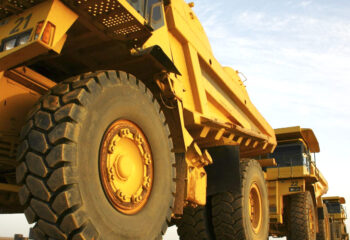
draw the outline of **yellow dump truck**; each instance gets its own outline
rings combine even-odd
[[[345,198],[337,196],[332,196],[334,197],[324,197],[323,200],[328,210],[329,218],[331,233],[331,240],[349,240],[349,235],[347,231],[345,221],[347,218],[346,212],[343,205],[344,204],[346,203]]]
[[[325,212],[326,211],[322,199],[322,195],[328,191],[328,183],[316,166],[314,156],[312,155],[320,151],[319,144],[315,135],[311,129],[294,127],[275,129],[278,144],[273,154],[270,154],[270,158],[272,158],[276,161],[275,166],[266,168],[266,178],[268,186],[270,217],[270,235],[276,237],[287,236],[287,240],[315,240],[317,235],[317,240],[329,239],[329,227]]]
[[[113,240],[118,239],[147,240],[160,239],[173,219],[181,219],[185,206],[204,206],[209,198],[218,210],[213,213],[213,226],[217,239],[222,239],[223,231],[232,231],[232,226],[225,227],[224,221],[236,222],[235,229],[241,230],[224,239],[266,240],[268,233],[268,204],[267,189],[260,164],[264,160],[253,160],[252,156],[265,155],[275,150],[276,142],[274,131],[252,104],[237,71],[220,65],[214,57],[207,37],[190,4],[176,0],[3,0],[0,4],[0,209],[1,213],[24,212],[29,223],[36,223],[31,232],[36,239],[94,239]],[[219,211],[225,208],[232,213]]]

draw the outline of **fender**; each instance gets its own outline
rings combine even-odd
[[[173,73],[180,75],[182,74],[178,71],[178,70],[175,65],[172,61],[164,52],[161,48],[160,46],[156,45],[133,53],[133,57],[139,58],[139,61],[145,61],[154,63],[152,65],[156,66],[159,70]]]
[[[213,164],[206,166],[205,169],[207,173],[207,197],[221,192],[227,192],[227,191],[240,193],[241,191],[240,163],[240,155],[239,146],[219,146],[207,149],[211,156],[213,160]]]

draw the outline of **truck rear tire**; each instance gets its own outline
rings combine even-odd
[[[225,240],[264,240],[268,239],[269,227],[268,195],[267,188],[263,173],[260,165],[256,160],[250,159],[243,159],[241,165],[241,193],[235,194],[230,192],[218,193],[212,197],[212,221],[216,239]]]
[[[331,238],[330,231],[329,216],[328,211],[326,205],[323,205],[323,214],[324,218],[322,219],[318,219],[319,232],[317,234],[317,240],[330,240]]]
[[[177,230],[180,240],[212,240],[214,239],[212,223],[211,222],[211,211],[210,202],[208,204],[209,198],[206,206],[199,206],[195,208],[188,206],[184,208],[184,212],[182,217],[177,224],[178,230]]]
[[[308,240],[316,240],[316,217],[314,203],[310,192],[306,190],[306,192],[293,195],[289,196],[288,217],[288,223],[287,221],[288,229],[288,234],[287,239],[290,240],[301,240],[299,239]]]
[[[109,71],[87,74],[66,80],[54,87],[48,94],[44,96],[29,115],[29,118],[21,133],[21,143],[18,150],[17,182],[22,185],[19,196],[21,202],[25,207],[25,214],[29,223],[36,223],[32,230],[35,239],[78,240],[82,239],[107,240],[123,239],[158,240],[165,232],[170,221],[174,201],[176,172],[172,141],[166,120],[157,101],[147,87],[133,76],[122,72]]]

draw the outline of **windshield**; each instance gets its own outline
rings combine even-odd
[[[327,205],[328,212],[331,213],[341,213],[341,207],[339,203],[335,202],[329,202],[325,205]]]
[[[275,159],[278,165],[278,167],[291,166],[297,166],[302,165],[304,164],[304,160],[302,152],[302,145],[298,144],[290,144],[286,145],[282,145],[278,146],[277,147],[273,154],[271,154],[271,157]]]

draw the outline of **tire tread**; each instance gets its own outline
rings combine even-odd
[[[164,115],[150,90],[133,76],[122,71],[110,71],[89,73],[67,79],[54,87],[45,95],[39,101],[27,116],[27,122],[20,133],[22,141],[18,148],[17,159],[19,163],[17,170],[17,182],[23,186],[19,193],[19,198],[25,209],[27,220],[31,223],[37,222],[32,231],[33,236],[38,239],[77,240],[99,239],[99,234],[82,209],[82,203],[79,191],[75,187],[76,181],[72,174],[75,165],[74,158],[76,141],[79,135],[79,123],[86,113],[85,107],[90,103],[92,98],[103,90],[113,84],[130,84],[145,94],[157,110],[168,133],[168,142],[172,149],[173,145],[169,130]],[[173,198],[169,204],[168,213],[163,225],[155,239],[161,239],[170,221],[174,200]],[[171,192],[175,196],[175,181],[176,177],[174,174]],[[171,152],[171,166],[175,167],[175,156]],[[37,160],[28,161],[29,154]],[[37,164],[40,168],[33,167],[33,163]],[[173,169],[173,173],[177,172]]]

